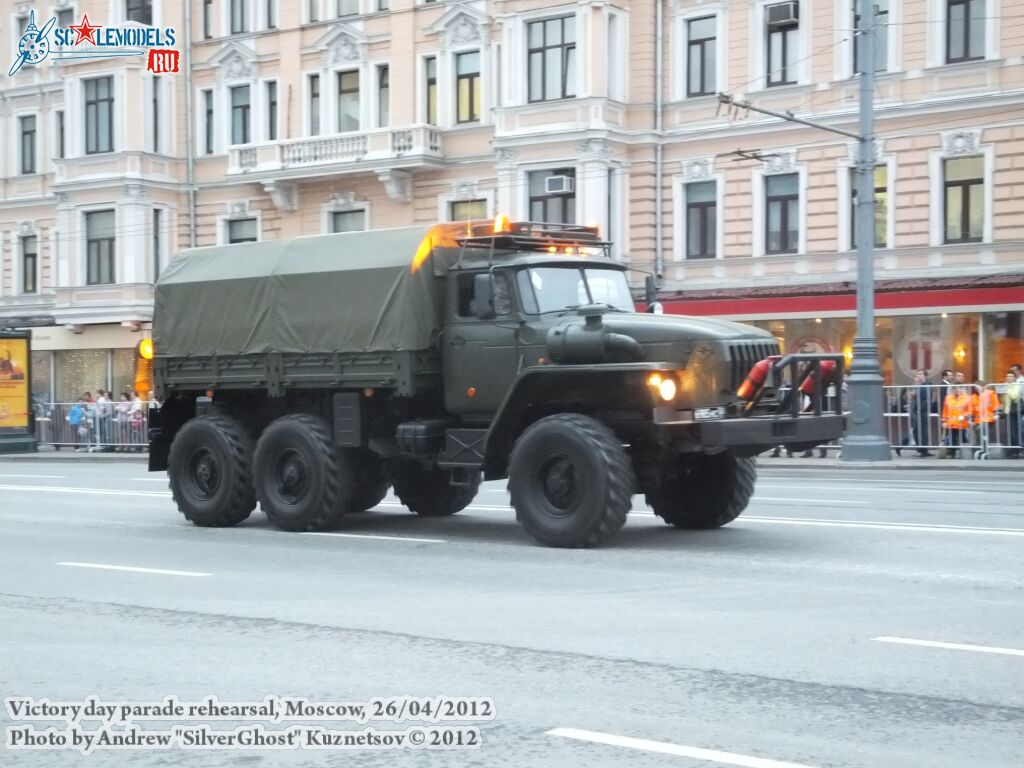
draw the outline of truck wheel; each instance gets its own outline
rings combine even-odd
[[[450,474],[443,470],[428,468],[414,462],[396,462],[392,467],[392,486],[401,503],[414,513],[426,517],[439,517],[452,515],[462,510],[469,505],[478,493],[480,482],[480,473],[474,473],[469,485],[450,485]]]
[[[540,542],[553,547],[595,547],[612,537],[623,525],[630,509],[635,480],[630,460],[620,441],[611,429],[593,418],[577,414],[560,414],[541,419],[528,428],[516,442],[510,458],[509,483],[512,505],[525,529]]]
[[[221,527],[234,525],[244,520],[250,515],[256,504],[252,486],[252,440],[237,421],[229,417],[217,414],[202,416],[190,420],[176,433],[169,452],[168,469],[172,496],[179,510],[194,525],[206,527]]]
[[[757,475],[755,458],[739,458],[728,452],[713,455],[697,454],[666,468],[658,487],[646,494],[646,500],[656,514],[670,524],[682,529],[711,529],[721,527],[736,519],[747,506],[754,491]]]
[[[332,439],[327,424],[320,418],[306,414],[295,414],[279,418],[269,425],[258,440],[253,463],[257,498],[268,517],[278,528],[288,531],[315,531],[332,527],[349,507],[355,485],[355,476],[350,460],[343,455]]]
[[[384,473],[383,463],[377,455],[369,451],[358,451],[355,455],[354,463],[356,471],[356,480],[349,512],[361,512],[369,510],[377,506],[387,494],[390,484]]]

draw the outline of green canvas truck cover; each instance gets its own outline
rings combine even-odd
[[[446,251],[451,259],[453,248],[434,248],[436,227],[419,227],[334,234],[191,249],[179,253],[161,276],[155,289],[154,344],[157,357],[173,357],[285,353],[421,350],[431,348],[442,323],[442,283],[434,276]],[[432,252],[431,265],[423,263]]]

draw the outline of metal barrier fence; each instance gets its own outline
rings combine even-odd
[[[50,445],[57,449],[68,448],[80,451],[106,451],[141,452],[148,448],[148,402],[137,403],[116,401],[111,403],[58,403],[36,408],[35,420],[38,445]]]

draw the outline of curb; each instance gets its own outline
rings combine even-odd
[[[997,460],[925,459],[908,461],[899,459],[876,462],[845,462],[838,459],[761,458],[758,462],[759,469],[791,469],[811,470],[815,468],[845,471],[885,470],[918,471],[943,471],[1020,472],[1024,477],[1024,460]]]
[[[82,463],[121,463],[125,462],[140,463],[148,463],[148,453],[132,454],[104,453],[76,454],[72,452],[45,451],[36,453],[22,454],[8,454],[0,455],[0,463],[15,462],[28,463],[39,462]]]

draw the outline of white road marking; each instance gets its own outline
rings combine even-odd
[[[0,477],[5,478],[22,478],[45,479],[63,479],[65,475],[51,475],[29,474],[0,474]]]
[[[898,487],[887,486],[873,489],[880,493],[898,492],[909,493],[917,493],[921,492],[945,494],[968,494],[973,495],[991,493],[1015,493],[1016,491],[1007,490],[1003,491],[987,490],[957,490],[941,488],[930,489],[926,488]],[[870,488],[849,486],[808,486],[759,484],[758,488],[783,489],[795,489],[800,488],[804,490],[821,491],[852,491],[861,493],[874,490]]]
[[[1024,529],[977,527],[934,524],[922,524],[879,522],[865,522],[796,518],[747,516],[739,517],[739,522],[747,522],[790,525],[800,525],[826,527],[856,528],[926,532],[955,533],[967,533],[1012,536],[1024,536]]]
[[[800,502],[818,504],[837,505],[867,505],[872,502],[857,500],[843,500],[831,499],[827,500],[819,499],[776,497],[769,497],[754,495],[751,500],[754,501],[770,501],[793,502]]]
[[[435,543],[440,544],[447,543],[447,540],[427,538],[409,537],[384,535],[361,534],[334,532],[323,532],[309,531],[307,532],[300,532],[304,535],[327,536],[366,539],[372,539],[392,541],[400,541],[422,543]]]
[[[112,565],[107,564],[70,562],[60,562],[56,564],[62,566],[109,570],[179,576],[196,577],[204,577],[213,575],[209,573],[137,567]]]
[[[571,728],[557,728],[547,731],[547,735],[631,749],[683,757],[743,768],[812,768],[807,765],[715,750],[603,733]]]
[[[987,486],[996,485],[1005,486],[1024,487],[1024,483],[1007,480],[974,481],[917,479],[898,479],[889,477],[885,478],[873,477],[875,478],[865,478],[867,482],[885,483],[885,487],[879,490],[887,490],[891,485],[925,484],[929,486],[938,485],[952,485],[956,486],[973,485],[982,485]],[[813,478],[807,478],[806,482],[787,484],[779,487],[808,488],[832,488],[832,486],[824,486],[820,484],[826,481]],[[765,474],[761,476],[767,481],[779,483],[779,481],[791,479],[791,476]],[[863,490],[864,486],[859,486],[857,490]]]
[[[67,487],[5,484],[0,486],[0,490],[7,490],[60,493],[95,495],[110,495],[156,497],[164,497],[168,498],[172,495],[168,492],[148,491],[133,491],[110,489]]]
[[[145,477],[143,478],[132,478],[136,481],[147,482],[153,482],[168,483],[168,477],[159,477],[155,478],[151,477]]]
[[[967,644],[963,644],[893,637],[876,637],[872,640],[882,642],[954,650],[968,651],[1024,657],[1024,650]]]

